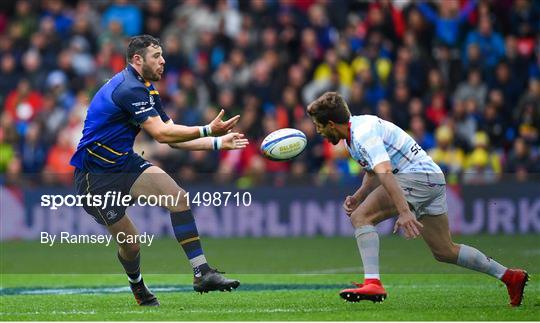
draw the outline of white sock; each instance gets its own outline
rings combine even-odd
[[[379,270],[379,237],[377,231],[373,225],[365,225],[355,229],[355,236],[357,241],[357,245],[360,252],[361,257],[364,269],[364,279],[380,279]]]
[[[500,264],[496,261],[488,257],[478,250],[472,247],[461,244],[459,253],[457,261],[457,265],[473,270],[488,274],[499,279],[501,279],[507,269],[507,268]]]

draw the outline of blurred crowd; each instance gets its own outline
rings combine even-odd
[[[73,170],[69,161],[82,135],[83,121],[92,96],[104,82],[125,67],[125,50],[129,37],[143,33],[159,37],[162,42],[166,67],[163,79],[156,84],[166,111],[176,124],[203,125],[212,120],[219,108],[225,109],[227,117],[242,114],[237,130],[246,134],[252,144],[246,150],[229,152],[181,151],[157,143],[142,132],[136,139],[135,151],[184,182],[215,180],[245,188],[267,182],[277,185],[357,182],[361,167],[349,158],[343,145],[333,146],[319,138],[305,112],[305,106],[325,91],[338,91],[345,97],[353,114],[375,114],[407,130],[444,170],[450,183],[493,183],[506,173],[518,180],[525,180],[540,171],[540,6],[536,0],[448,0],[433,2],[403,0],[357,1],[310,0],[196,0],[176,1],[78,0],[18,0],[0,3],[0,176],[5,184],[27,180],[62,185],[71,183]],[[284,126],[301,129],[309,137],[306,151],[292,162],[283,163],[268,161],[257,150],[265,134]]]

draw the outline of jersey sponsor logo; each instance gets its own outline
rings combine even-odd
[[[148,165],[152,166],[152,163],[148,162],[150,161],[145,161],[144,163],[139,166],[139,168],[142,168],[146,166],[150,166]]]
[[[147,105],[150,102],[144,101],[140,101],[142,102],[138,102],[132,103],[132,106],[138,107]]]
[[[135,113],[136,115],[147,112],[154,109],[153,108],[152,106],[148,108],[143,108],[137,111],[135,111]]]
[[[150,95],[149,98],[150,106],[153,107],[155,103],[154,99],[152,95]]]
[[[364,156],[367,156],[368,155],[367,151],[364,147],[360,147],[360,149],[359,149],[361,154]]]

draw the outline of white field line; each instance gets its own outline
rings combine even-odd
[[[274,309],[235,309],[221,310],[205,309],[183,310],[178,311],[178,314],[190,313],[205,314],[236,314],[251,313],[255,314],[260,313],[303,313],[336,311],[338,309],[330,308],[292,309],[286,308],[276,308]],[[52,314],[57,315],[86,315],[109,314],[147,314],[154,313],[150,311],[138,310],[114,311],[107,311],[102,313],[98,313],[94,311],[78,311],[74,310],[72,311],[58,311],[44,312],[40,311],[28,312],[0,312],[0,316],[3,315],[48,315]]]
[[[316,270],[305,271],[298,273],[301,274],[327,274],[348,273],[361,273],[362,271],[362,267],[360,266],[356,266],[354,267],[345,267],[335,268]]]

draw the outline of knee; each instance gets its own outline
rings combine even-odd
[[[453,243],[451,245],[444,249],[432,250],[433,255],[436,260],[440,262],[449,263],[456,263],[457,261],[458,256],[459,252],[459,246]]]
[[[172,194],[167,195],[165,196],[169,196],[174,197],[170,199],[166,199],[167,202],[163,205],[162,206],[166,208],[171,212],[181,212],[190,209],[189,205],[188,196],[184,190],[178,187],[177,191]]]
[[[374,219],[376,218],[376,214],[371,214],[362,210],[358,208],[351,214],[350,219],[351,223],[354,228],[356,228],[367,225],[376,225],[376,223],[374,223]]]

